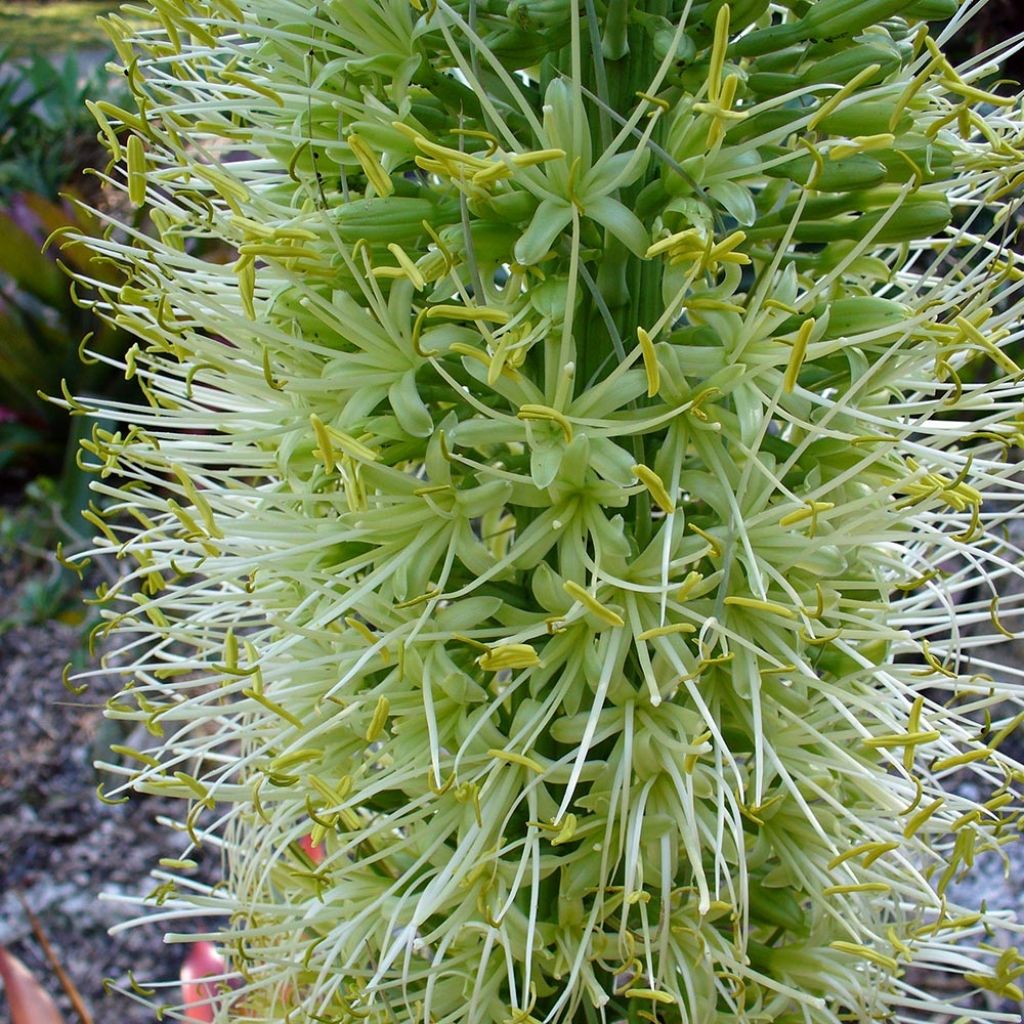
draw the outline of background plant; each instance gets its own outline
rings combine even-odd
[[[1012,251],[1021,170],[1021,96],[991,81],[998,52],[953,67],[942,48],[985,3],[941,0],[447,3],[198,0],[156,7],[140,29],[108,18],[137,109],[96,108],[115,161],[109,180],[149,212],[160,234],[90,243],[126,280],[101,294],[105,314],[137,336],[124,365],[145,398],[134,408],[65,400],[75,415],[128,420],[87,440],[102,511],[89,513],[102,551],[115,549],[137,567],[108,592],[107,630],[123,636],[126,685],[109,714],[146,723],[154,742],[114,770],[128,790],[181,796],[182,858],[162,864],[151,900],[166,915],[221,913],[227,961],[218,1019],[510,1021],[598,1020],[834,1022],[963,1013],[972,990],[1019,999],[1022,964],[1004,913],[955,903],[952,881],[1018,832],[1021,766],[1000,748],[1020,722],[1020,683],[981,649],[1012,637],[1022,606],[1005,585],[1021,573],[1007,526],[1020,505],[1021,369],[1013,359],[1023,276]],[[214,889],[188,880],[195,855],[221,850],[228,879]],[[238,254],[230,266],[205,265],[187,249],[193,238],[228,240]],[[928,974],[962,978],[962,995],[929,996]],[[972,775],[974,796],[949,785],[960,771]]]
[[[101,60],[84,65],[73,51],[67,51],[58,62],[52,55],[35,50],[15,59],[15,46],[9,45],[0,54],[0,118],[0,197],[6,200],[19,192],[25,191],[56,199],[59,191],[103,158],[103,149],[97,144],[95,121],[88,108],[87,101],[119,102],[127,92],[125,85],[107,73]]]
[[[116,394],[123,371],[101,361],[128,347],[122,331],[92,314],[82,292],[71,294],[61,262],[99,285],[115,279],[80,242],[61,246],[61,233],[70,229],[84,235],[101,231],[98,222],[75,201],[101,202],[97,189],[82,172],[104,158],[94,119],[86,102],[121,102],[128,89],[98,66],[87,70],[71,52],[59,60],[38,52],[14,57],[14,43],[0,55],[0,332],[0,473],[16,482],[39,475],[58,478],[62,513],[76,522],[86,499],[85,481],[75,466],[79,438],[60,411],[40,400],[38,391],[60,392],[61,382],[69,379],[78,392]],[[95,354],[83,364],[77,349],[88,334]]]

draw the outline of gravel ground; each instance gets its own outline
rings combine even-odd
[[[93,759],[113,740],[99,710],[110,691],[96,685],[79,698],[67,693],[61,682],[62,668],[82,638],[82,629],[52,621],[44,624],[17,626],[0,633],[0,942],[21,958],[54,995],[68,1022],[76,1020],[45,959],[19,901],[19,895],[40,920],[54,950],[93,1013],[95,1024],[141,1024],[155,1020],[152,1011],[104,990],[104,977],[127,984],[129,967],[139,980],[175,978],[184,948],[164,945],[161,928],[152,924],[109,935],[107,929],[133,914],[133,908],[111,897],[137,898],[154,888],[148,872],[160,857],[181,855],[173,833],[156,823],[155,818],[173,807],[152,797],[114,806],[103,804],[96,798]],[[21,584],[33,567],[10,551],[0,553],[0,622],[9,613]],[[0,997],[0,1024],[9,1024],[5,1001]]]

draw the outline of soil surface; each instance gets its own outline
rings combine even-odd
[[[171,830],[157,823],[157,817],[180,809],[156,798],[136,798],[122,805],[102,804],[95,793],[99,778],[91,763],[114,742],[132,743],[101,717],[102,704],[115,690],[114,680],[94,682],[83,696],[70,695],[61,682],[64,665],[83,642],[83,628],[51,620],[42,624],[17,625],[0,632],[0,942],[21,959],[53,995],[69,1023],[78,1020],[49,967],[20,902],[20,896],[39,919],[55,953],[81,993],[96,1024],[148,1024],[154,1020],[153,1010],[104,989],[105,977],[127,988],[129,967],[139,982],[176,978],[187,947],[164,945],[161,926],[152,923],[109,935],[107,930],[140,911],[122,899],[138,899],[157,884],[147,875],[161,857],[180,856],[181,842]],[[0,551],[0,623],[9,615],[20,590],[39,566],[13,550]],[[5,1000],[0,995],[0,1024],[10,1024]],[[166,994],[169,1002],[178,1001],[176,985]],[[218,867],[204,864],[207,875]]]

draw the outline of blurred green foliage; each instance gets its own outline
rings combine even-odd
[[[84,103],[88,99],[107,99],[115,103],[124,103],[128,92],[124,79],[106,72],[103,59],[87,68],[71,50],[58,61],[38,52],[22,59],[12,59],[12,47],[8,46],[0,55],[0,202],[21,191],[32,191],[51,198],[80,175],[83,169],[104,162],[104,152],[98,143],[96,122]]]
[[[67,199],[56,200],[28,191],[11,198],[0,214],[0,345],[0,472],[20,464],[33,472],[59,472],[62,462],[67,473],[74,474],[72,424],[65,410],[39,399],[38,391],[59,396],[63,379],[71,381],[79,394],[110,393],[124,383],[120,371],[101,359],[122,352],[126,342],[122,332],[97,316],[72,290],[60,263],[101,282],[112,278],[112,269],[96,264],[82,243],[61,239],[62,233],[100,234],[101,226],[98,219]],[[83,363],[80,359],[80,342],[88,336],[88,348],[97,355]],[[77,504],[79,495],[68,493],[69,505]],[[48,236],[54,236],[44,251]]]
[[[6,559],[21,568],[19,582],[0,616],[0,638],[10,627],[37,624],[52,620],[83,627],[82,640],[86,627],[96,620],[96,615],[87,615],[81,600],[80,584],[76,577],[53,556],[55,538],[66,538],[74,530],[63,514],[64,495],[59,481],[41,475],[26,485],[17,506],[0,508],[0,547]],[[80,653],[77,647],[70,655]]]
[[[9,487],[43,474],[56,480],[65,520],[76,525],[87,496],[86,483],[74,460],[84,419],[71,420],[64,410],[39,398],[39,391],[59,396],[63,379],[79,394],[111,394],[125,384],[119,370],[102,359],[122,352],[126,344],[123,334],[95,314],[88,303],[73,293],[65,268],[101,283],[113,283],[112,269],[97,264],[85,247],[71,239],[75,235],[94,236],[102,233],[102,222],[79,202],[83,192],[90,205],[97,204],[99,179],[83,175],[85,167],[104,164],[106,154],[97,141],[97,125],[85,105],[86,98],[124,102],[124,80],[107,72],[93,60],[86,70],[73,53],[54,61],[40,54],[12,61],[10,49],[0,54],[0,337],[0,471]],[[95,356],[83,363],[78,352],[85,338]]]

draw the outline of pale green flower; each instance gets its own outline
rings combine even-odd
[[[182,797],[182,859],[220,851],[226,879],[213,889],[161,869],[149,916],[219,916],[213,932],[244,984],[219,1001],[219,1019],[528,1024],[564,1021],[836,1024],[840,1021],[1012,1018],[967,1006],[971,991],[1019,999],[1024,959],[990,940],[1019,931],[998,908],[956,906],[951,882],[1018,832],[1022,767],[1000,747],[1020,723],[1021,680],[982,648],[1013,636],[1024,607],[1006,584],[1019,577],[1019,550],[1006,530],[1022,503],[1012,450],[1024,442],[1018,342],[1024,275],[1012,250],[1023,141],[1020,94],[987,88],[999,52],[954,69],[942,48],[982,2],[946,0],[667,3],[438,0],[178,0],[109,20],[138,110],[95,106],[114,158],[105,176],[150,212],[156,237],[119,226],[93,249],[125,269],[125,285],[97,293],[98,308],[137,335],[125,367],[143,392],[139,406],[71,410],[128,424],[93,432],[97,543],[134,566],[106,599],[125,687],[109,714],[146,723],[153,741],[114,771],[128,790]],[[193,241],[212,237],[232,247],[227,265],[200,260]],[[957,995],[927,994],[936,974],[962,978]],[[298,841],[308,835],[326,854],[315,864]]]

